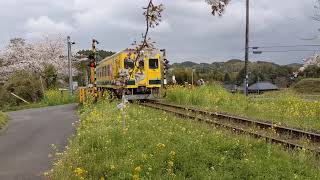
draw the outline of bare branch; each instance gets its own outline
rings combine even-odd
[[[146,24],[146,29],[144,33],[142,35],[142,40],[139,45],[136,41],[132,42],[135,47],[136,45],[135,50],[136,57],[134,61],[135,67],[134,69],[138,69],[139,67],[139,61],[142,55],[143,50],[148,49],[154,49],[154,42],[151,41],[151,38],[148,37],[150,28],[154,28],[160,24],[162,16],[161,13],[163,12],[164,8],[163,4],[155,5],[152,0],[150,0],[148,4],[148,6],[143,8],[145,10],[143,14],[145,16]],[[130,72],[130,75],[131,77],[134,72],[134,70]]]
[[[204,0],[211,6],[212,10],[212,14],[215,16],[215,15],[222,16],[224,12],[226,7],[231,0]]]

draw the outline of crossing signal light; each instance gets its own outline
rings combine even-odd
[[[169,69],[169,61],[166,59],[164,59],[164,69],[167,70]]]
[[[95,68],[95,63],[94,62],[90,62],[90,65],[88,65],[92,68]]]

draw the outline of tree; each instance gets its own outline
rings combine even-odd
[[[10,75],[10,76],[6,82],[3,87],[3,89],[0,94],[0,99],[1,105],[18,105],[22,101],[20,100],[15,98],[9,93],[12,92],[18,95],[26,100],[30,102],[35,102],[40,100],[43,95],[41,89],[41,84],[39,80],[38,75],[32,72],[29,72],[25,70],[20,70],[22,71],[17,71]]]
[[[225,73],[224,79],[224,83],[228,84],[229,83],[231,82],[230,74],[229,73]]]
[[[48,36],[37,42],[31,43],[27,43],[25,39],[19,38],[15,38],[11,39],[9,45],[4,49],[0,55],[0,59],[2,59],[2,67],[0,67],[1,76],[8,78],[12,73],[18,70],[29,69],[27,70],[32,71],[41,76],[45,77],[44,70],[48,64],[52,65],[57,71],[58,76],[62,77],[68,75],[68,63],[66,53],[66,44],[65,40],[61,37],[50,37]]]
[[[315,65],[310,65],[312,66],[308,66],[301,74],[303,77],[308,78],[320,78],[320,67],[319,67]]]
[[[44,73],[44,78],[45,84],[48,89],[53,89],[57,87],[57,71],[53,65],[52,64],[48,64],[45,66]]]

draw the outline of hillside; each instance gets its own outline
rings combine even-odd
[[[231,59],[231,60],[224,62],[202,63],[197,63],[189,61],[180,63],[175,63],[171,65],[172,73],[175,75],[178,82],[181,83],[188,81],[189,83],[191,80],[191,69],[195,69],[195,79],[201,78],[207,81],[222,81],[226,83],[230,83],[241,84],[244,78],[244,61],[237,59]],[[292,79],[293,73],[297,71],[302,65],[297,63],[286,65],[279,65],[275,63],[263,61],[257,61],[255,62],[249,62],[249,84],[252,84],[258,81],[270,81],[276,84],[281,87],[287,87],[292,84]]]
[[[293,86],[293,89],[298,92],[301,93],[311,93],[311,94],[315,93],[319,94],[320,92],[320,78],[306,78],[308,79],[303,79]]]

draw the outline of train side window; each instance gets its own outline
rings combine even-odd
[[[144,67],[144,60],[140,60],[139,63],[139,67],[143,69]]]
[[[134,67],[134,62],[130,59],[125,59],[124,62],[124,68],[127,69],[133,69]]]
[[[149,68],[152,69],[158,69],[159,65],[159,63],[158,59],[149,59]]]
[[[106,68],[107,76],[110,76],[110,65],[107,65],[107,70]]]

